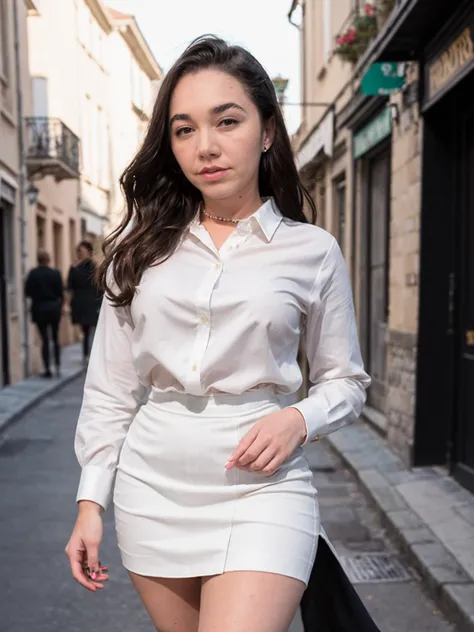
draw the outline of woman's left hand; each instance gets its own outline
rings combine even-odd
[[[289,407],[273,413],[264,417],[251,428],[242,439],[226,465],[226,469],[230,470],[235,467],[246,471],[259,472],[268,476],[274,474],[281,465],[303,442],[306,436],[306,425],[302,414],[295,408]]]

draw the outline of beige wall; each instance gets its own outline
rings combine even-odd
[[[156,76],[150,76],[141,66],[117,25],[109,38],[110,56],[114,63],[110,65],[111,99],[114,105],[111,111],[111,130],[114,148],[111,167],[112,176],[110,210],[109,216],[108,231],[112,230],[117,227],[123,217],[124,209],[124,202],[122,193],[119,186],[119,177],[131,161],[144,137],[156,96],[155,82],[159,80]]]
[[[3,217],[6,233],[4,239],[7,279],[7,321],[6,326],[8,338],[10,378],[13,383],[23,377],[23,321],[25,317],[22,300],[23,290],[21,256],[20,229],[20,159],[18,131],[19,126],[18,115],[18,94],[21,90],[25,110],[31,107],[31,94],[28,67],[28,52],[26,23],[27,7],[23,0],[0,0],[0,38],[5,46],[0,49],[1,62],[0,67],[0,185],[11,186],[14,192],[14,203],[12,208],[4,206]],[[19,30],[20,82],[18,86],[15,63],[15,54],[14,1],[17,5]],[[3,378],[0,374],[0,386]]]
[[[391,306],[389,318],[390,329],[416,334],[418,330],[418,313],[419,291],[418,283],[419,263],[421,184],[421,146],[422,142],[421,123],[418,109],[415,105],[404,112],[401,97],[397,95],[392,98],[401,113],[400,124],[394,125],[392,137],[391,228],[390,251],[390,280]],[[417,81],[417,67],[412,67],[408,76],[408,81]]]
[[[338,0],[337,2],[325,0],[304,0],[304,20],[301,31],[302,37],[302,52],[304,56],[302,83],[303,88],[302,101],[329,103],[333,102],[338,93],[351,77],[351,65],[342,63],[333,53],[335,39],[350,16],[353,5],[353,0]],[[307,106],[302,108],[302,122],[297,141],[300,146],[309,134],[325,113],[325,107]]]

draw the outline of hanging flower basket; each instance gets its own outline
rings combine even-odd
[[[374,6],[370,4],[366,4],[362,13],[356,15],[353,26],[337,38],[336,43],[335,54],[345,61],[355,64],[367,48],[370,42],[378,32],[376,12]]]

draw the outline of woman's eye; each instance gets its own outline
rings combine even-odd
[[[220,123],[220,125],[225,127],[229,127],[233,125],[238,123],[239,122],[235,119],[231,118],[224,118]]]
[[[175,135],[178,137],[185,135],[189,135],[192,131],[192,128],[188,127],[183,127],[179,129],[175,132]]]

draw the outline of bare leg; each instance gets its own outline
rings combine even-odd
[[[250,571],[239,571],[237,572],[228,572],[208,578],[203,578],[199,632],[287,632],[296,612],[306,585],[299,580],[273,573]]]
[[[155,627],[158,632],[197,632],[198,628],[201,582],[199,578],[182,578],[178,579],[147,577],[133,573],[129,573],[133,583]]]

